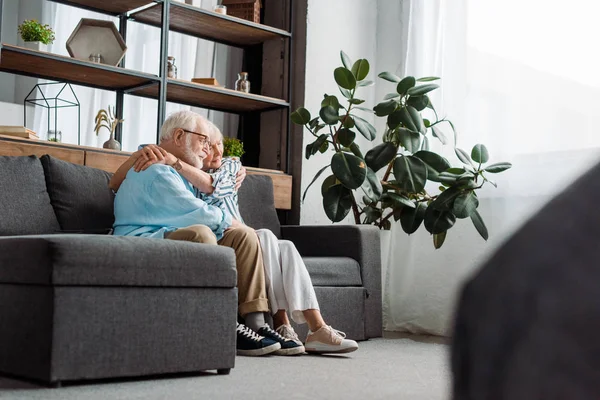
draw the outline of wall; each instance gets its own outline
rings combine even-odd
[[[337,96],[341,100],[342,96],[333,77],[333,70],[341,65],[340,52],[341,49],[353,59],[365,58],[372,64],[369,79],[375,80],[377,68],[376,64],[377,22],[377,0],[308,0],[307,32],[305,106],[314,116],[318,114],[324,93]],[[330,223],[323,210],[320,183],[330,174],[324,173],[310,189],[301,208],[301,225]],[[304,160],[302,168],[302,190],[304,191],[320,168],[328,164],[332,153],[316,154],[309,160]],[[374,101],[374,87],[359,89],[358,95],[366,101],[365,105],[372,106]],[[357,141],[364,153],[371,147],[370,143],[363,139]],[[306,130],[304,136],[304,146],[312,142],[315,138]],[[364,118],[373,121],[372,116],[360,115]]]
[[[4,0],[3,9],[2,20],[0,25],[2,26],[0,36],[2,43],[17,43],[17,31],[18,19],[13,17],[19,14],[19,0]],[[4,73],[0,73],[0,102],[14,102],[15,92],[15,75]]]

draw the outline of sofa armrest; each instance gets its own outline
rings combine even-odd
[[[367,337],[378,337],[382,335],[382,289],[380,237],[379,229],[369,225],[317,225],[312,226],[281,226],[282,237],[293,242],[302,256],[323,257],[329,256],[338,257],[344,256],[353,258],[360,264],[362,282],[367,292],[365,316],[366,314],[365,328]]]
[[[235,287],[237,278],[235,264],[235,255],[232,249],[226,247],[160,239],[103,235],[56,234],[58,235],[47,235],[0,237],[0,283],[25,283],[47,285],[137,286],[210,287]]]

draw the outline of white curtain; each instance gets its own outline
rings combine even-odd
[[[600,137],[594,129],[600,91],[600,58],[589,46],[590,38],[599,37],[600,27],[594,19],[600,10],[600,4],[590,0],[577,0],[569,3],[539,0],[506,0],[502,2],[474,0],[407,0],[400,2],[381,0],[379,38],[400,31],[399,40],[377,51],[387,53],[379,70],[395,70],[399,76],[440,76],[442,89],[431,97],[439,112],[453,121],[459,132],[457,145],[469,152],[474,144],[483,143],[489,148],[492,162],[507,161],[514,163],[512,169],[494,177],[499,188],[489,187],[479,192],[480,210],[490,232],[490,239],[486,244],[468,220],[459,220],[450,231],[442,249],[434,251],[431,237],[423,228],[408,238],[399,225],[394,225],[386,240],[393,244],[384,249],[384,259],[389,260],[384,266],[384,329],[445,335],[449,332],[455,300],[461,285],[504,239],[554,195],[599,158]],[[459,164],[450,145],[441,150],[454,163]],[[390,60],[389,54],[397,54],[396,60]],[[561,221],[556,221],[556,229],[560,229]],[[452,130],[444,129],[450,138]]]
[[[175,57],[178,70],[178,78],[188,80],[194,77],[207,77],[216,76],[220,83],[231,86],[229,70],[237,70],[241,69],[242,55],[241,50],[232,48],[181,34],[170,32],[168,54]],[[124,103],[124,117],[122,141],[122,149],[126,151],[135,151],[140,143],[152,143],[156,142],[157,122],[157,101],[126,95]],[[160,41],[160,29],[146,25],[128,21],[127,36],[126,68],[158,75],[159,69]],[[109,138],[109,132],[103,128],[97,137],[94,131],[94,118],[99,110],[116,104],[116,92],[99,90],[80,86],[73,86],[81,106],[81,145],[99,147]],[[43,9],[44,18],[55,30],[56,41],[48,47],[49,52],[68,56],[65,43],[82,17],[113,21],[118,27],[118,19],[109,16],[50,2],[44,2]],[[235,115],[193,108],[179,104],[167,103],[167,114],[184,109],[192,109],[214,121],[224,132],[225,136],[237,136],[237,119]],[[76,112],[72,109],[65,108],[58,111],[58,129],[63,132],[62,142],[77,144]],[[47,111],[39,107],[35,107],[35,132],[47,132]],[[219,0],[188,0],[187,3],[202,8],[212,10]]]

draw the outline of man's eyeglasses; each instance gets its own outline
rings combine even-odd
[[[210,140],[206,135],[199,133],[183,129],[181,129],[185,132],[200,136],[200,142],[201,146],[206,146],[211,147],[211,143]]]

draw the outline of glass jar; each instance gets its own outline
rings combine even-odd
[[[170,78],[176,79],[177,77],[177,68],[175,64],[175,57],[171,56],[168,56],[167,61],[167,77]]]
[[[60,143],[62,140],[62,133],[59,129],[58,131],[52,130],[48,130],[47,134],[48,138],[47,139],[48,141]]]
[[[224,5],[216,5],[214,8],[214,12],[225,15],[227,14],[227,7]]]
[[[238,78],[235,83],[235,90],[241,92],[250,93],[250,82],[248,79],[248,73],[246,72],[242,72],[238,74]]]

